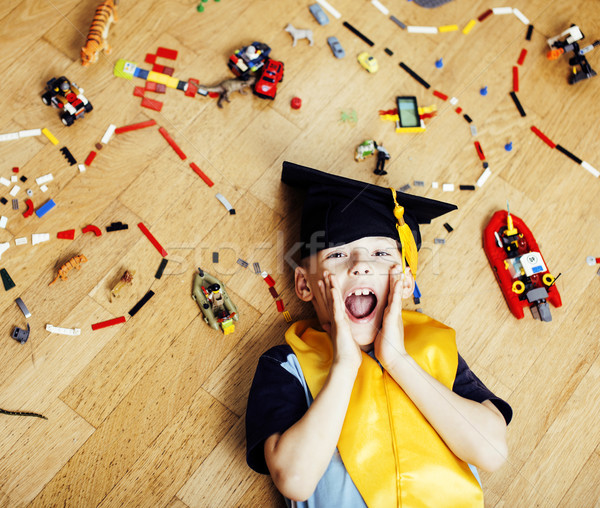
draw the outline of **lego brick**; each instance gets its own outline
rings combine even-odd
[[[134,76],[144,80],[147,80],[148,76],[150,71],[144,69],[136,68],[134,74]]]
[[[82,233],[84,234],[89,232],[93,232],[94,233],[96,237],[98,237],[102,235],[102,231],[96,226],[91,224],[82,229]]]
[[[413,183],[414,186],[417,187],[424,187],[426,182],[418,180],[414,180]]]
[[[477,18],[479,22],[482,22],[486,19],[491,15],[493,14],[493,10],[491,9],[489,9],[487,10]]]
[[[155,278],[157,279],[161,279],[162,276],[165,268],[168,262],[168,259],[164,258],[163,258],[155,274]]]
[[[66,146],[65,146],[60,149],[60,150],[64,157],[69,163],[71,166],[76,164],[77,162],[76,160],[69,150]]]
[[[86,171],[85,165],[81,164],[78,164],[78,168],[80,172],[81,173]]]
[[[477,22],[475,19],[471,19],[463,29],[462,32],[466,35],[470,32]]]
[[[101,150],[103,146],[102,143],[98,142],[95,145],[95,146],[97,150]]]
[[[48,187],[46,185],[42,185],[41,187],[40,185],[40,190],[45,193],[46,191],[47,193]]]
[[[19,238],[15,238],[15,245],[19,246],[22,245],[26,245],[27,243],[27,237],[21,237]]]
[[[154,70],[150,71],[148,77],[148,81],[165,84],[169,77],[169,76],[161,72]],[[162,69],[162,66],[159,67]]]
[[[404,29],[408,28],[407,27],[407,25],[402,22],[394,16],[392,16],[394,15],[390,16],[390,20],[391,20],[401,28]]]
[[[517,66],[513,66],[512,71],[513,69],[513,89],[514,93],[519,91],[519,73],[518,68]]]
[[[526,34],[526,40],[529,41],[531,40],[532,34],[534,27],[533,25],[529,24]]]
[[[26,319],[29,319],[32,315],[23,301],[19,296],[15,301],[21,311],[24,315]]]
[[[7,205],[5,204],[9,201],[4,197],[1,197],[0,199],[0,203],[2,203],[3,205]]]
[[[187,86],[185,92],[184,90],[184,95],[188,97],[193,97],[197,94],[199,83],[199,81],[192,78],[190,78],[187,83]]]
[[[256,274],[261,274],[262,272],[262,271],[258,262],[254,262],[253,265],[254,270]]]
[[[427,89],[431,88],[429,83],[428,83],[409,67],[403,62],[399,62],[399,66],[415,79],[418,82]]]
[[[158,47],[156,54],[157,58],[158,57],[166,58],[172,60],[176,60],[178,55],[178,51],[176,50],[166,48],[162,47]]]
[[[188,157],[186,155],[180,148],[167,131],[164,127],[159,127],[159,131],[161,134],[177,154],[182,160],[184,160]]]
[[[222,194],[218,193],[214,196],[218,199],[229,212],[232,215],[236,214],[235,210],[229,202]]]
[[[19,138],[38,136],[42,134],[41,129],[31,129],[29,130],[23,130],[18,132]]]
[[[206,174],[193,162],[192,163],[191,161],[190,166],[195,173],[211,188],[214,184]]]
[[[513,14],[524,24],[529,26],[530,22],[528,18],[518,9],[517,8],[513,8],[512,10]]]
[[[119,221],[120,222],[113,222],[108,226],[106,226],[106,231],[109,232],[113,232],[122,230],[126,230],[128,229],[128,225],[123,223]]]
[[[89,167],[93,161],[97,154],[98,153],[92,150],[84,162],[85,165]]]
[[[444,223],[443,225],[448,232],[452,232],[454,230],[450,224],[448,223]]]
[[[483,161],[485,160],[485,156],[481,147],[480,143],[477,141],[475,141],[474,144],[475,147],[479,158]]]
[[[518,59],[518,65],[523,65],[525,58],[527,54],[527,49],[523,48],[521,51],[521,52]]]
[[[270,292],[274,299],[276,299],[280,296],[274,287],[270,287],[268,288]]]
[[[18,177],[16,175],[12,175],[11,178],[11,183],[16,183],[18,181]]]
[[[438,32],[438,28],[433,26],[409,26],[411,25],[407,26],[407,32],[410,33],[431,34],[437,34]]]
[[[17,185],[15,185],[11,190],[9,194],[14,197],[16,196],[20,189],[21,188]]]
[[[434,244],[445,244],[445,239],[439,238],[435,238],[434,240]]]
[[[494,15],[502,15],[513,14],[513,10],[512,7],[496,7],[492,9]]]
[[[135,130],[137,130],[156,125],[156,121],[154,119],[142,122],[121,127],[115,129],[115,134],[119,134]]]
[[[551,148],[555,148],[556,146],[557,145],[553,142],[535,126],[531,126],[531,130]]]
[[[5,216],[0,216],[0,227],[1,229],[5,229],[7,224],[8,218]]]
[[[380,11],[383,15],[387,16],[389,13],[389,9],[382,4],[377,0],[371,0],[372,5]]]
[[[445,101],[448,99],[448,96],[436,90],[434,90],[433,93],[433,95]]]
[[[144,96],[141,102],[141,106],[155,111],[161,111],[163,104],[162,102],[150,99]]]
[[[24,183],[29,179],[23,175],[18,179],[22,182]]]
[[[445,33],[449,32],[458,31],[459,27],[455,24],[452,25],[446,25],[438,27],[438,31],[441,33]]]
[[[455,190],[455,188],[454,184],[448,183],[444,183],[442,186],[442,191],[445,192],[451,192]]]
[[[392,50],[386,47],[384,50],[387,55],[392,56],[394,55],[392,54],[394,54]]]
[[[11,181],[8,179],[4,177],[0,177],[0,183],[5,186],[7,187],[10,186]]]
[[[265,281],[269,287],[273,287],[275,284],[275,282],[273,278],[265,271],[264,270],[261,274],[261,276]]]
[[[219,261],[219,253],[217,252],[213,252],[212,255],[212,262],[214,263],[218,263]]]
[[[127,313],[132,317],[146,304],[155,293],[151,290],[150,290],[130,309],[131,310]]]
[[[367,44],[372,47],[374,44],[370,39],[363,34],[357,29],[349,23],[345,21],[344,20],[343,25],[345,27],[353,33]]]
[[[2,255],[10,246],[10,243],[8,242],[3,242],[5,243],[0,243],[0,259]],[[16,241],[15,239],[15,243],[18,245]]]
[[[26,206],[27,204],[27,208],[26,210],[23,214],[24,217],[28,217],[32,215],[34,212],[34,207],[33,203],[31,199],[26,199],[25,202]]]
[[[19,139],[19,135],[18,132],[14,132],[16,133],[11,133],[1,134],[0,137],[0,142],[2,141],[6,141],[15,140]]]
[[[277,299],[279,300],[276,300],[276,304],[278,312],[283,312],[284,310],[284,305],[282,300],[281,299]]]
[[[564,154],[578,164],[582,164],[583,161],[573,154],[559,144],[556,144],[556,149],[563,153]]]
[[[472,137],[473,136],[477,136],[477,129],[475,125],[473,123],[471,126],[470,124],[470,129]]]
[[[526,116],[526,114],[515,92],[513,91],[514,92],[510,92],[510,95],[522,118]]]
[[[317,1],[320,5],[337,19],[341,19],[341,13],[340,13],[325,0],[317,0]]]
[[[12,209],[14,210],[18,210],[19,208],[19,206],[18,199],[13,199],[12,202]]]
[[[282,314],[286,322],[291,322],[292,320],[291,316],[288,311],[284,311],[283,314]]]
[[[44,204],[36,209],[35,213],[38,217],[39,218],[43,217],[46,213],[56,206],[53,200],[51,199]]]
[[[470,190],[472,191],[476,189],[474,185],[459,185],[459,189],[462,190]]]
[[[111,123],[105,132],[101,140],[101,143],[106,144],[109,142],[115,132],[116,128],[116,125],[112,124]]]
[[[145,92],[146,90],[144,87],[136,86],[135,85],[133,95],[139,97],[144,97]]]
[[[157,84],[159,83],[155,84],[155,90],[153,90],[157,93],[161,93],[162,94],[166,93],[166,88],[167,88],[165,84]]]
[[[36,183],[40,186],[53,180],[53,175],[50,173],[37,178],[36,179]]]
[[[244,268],[248,267],[248,262],[245,261],[240,258],[238,258],[237,263],[238,264]]]
[[[73,240],[75,235],[75,229],[72,229],[63,231],[57,233],[57,238],[60,239],[66,239]]]
[[[147,53],[144,60],[146,63],[153,64],[156,62],[157,55],[155,54]]]
[[[432,184],[431,183],[433,189],[438,189],[439,187],[439,186],[438,182],[433,181]]]
[[[488,166],[488,168],[486,168],[477,181],[476,184],[478,187],[482,187],[490,176],[491,176],[491,171]]]
[[[16,286],[16,285],[8,273],[6,269],[2,268],[1,270],[0,268],[0,275],[2,279],[4,285],[5,291],[8,291]]]
[[[138,225],[138,226],[142,232],[163,257],[165,257],[169,254],[166,251],[160,244],[156,239],[150,232],[146,226],[141,222]]]
[[[166,75],[172,77],[174,73],[175,69],[172,67],[165,66],[164,65],[162,73]],[[176,83],[175,85],[169,84],[173,80],[167,80],[167,86],[169,86],[173,88],[176,88]],[[179,79],[175,81],[178,83]]]
[[[592,174],[596,178],[600,177],[600,171],[599,171],[586,161],[581,161],[581,166]]]
[[[46,330],[51,333],[65,335],[73,336],[77,336],[81,334],[81,330],[77,328],[71,328],[73,329],[68,328],[56,327],[52,325],[48,324],[46,326]]]
[[[155,92],[156,90],[157,83],[152,81],[146,81],[144,89],[146,91]]]
[[[112,326],[126,322],[126,320],[125,316],[122,316],[117,318],[111,319],[93,324],[91,326],[93,331],[100,329]]]
[[[411,188],[410,184],[406,184],[398,189],[400,190],[398,191],[402,192],[406,192]]]
[[[57,145],[59,142],[57,138],[53,135],[52,134],[47,128],[43,128],[41,132],[46,136],[53,145]]]
[[[36,245],[44,242],[49,241],[49,233],[43,233],[41,234],[32,234],[32,245]]]
[[[458,102],[458,98],[455,97],[451,97],[449,101],[451,105],[455,106]]]

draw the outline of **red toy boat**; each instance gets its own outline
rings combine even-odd
[[[557,288],[554,283],[555,279],[548,270],[535,239],[531,232],[521,219],[501,209],[495,213],[486,227],[483,236],[483,247],[497,279],[511,312],[519,319],[524,317],[523,307],[529,306],[534,318],[544,321],[552,321],[548,301],[555,307],[559,307],[563,304]]]

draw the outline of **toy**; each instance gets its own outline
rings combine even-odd
[[[121,290],[126,286],[132,284],[134,276],[136,272],[134,271],[130,272],[126,270],[119,281],[111,290],[111,300],[119,296]]]
[[[374,73],[378,71],[378,63],[376,59],[367,52],[361,52],[357,58],[360,65],[370,73]]]
[[[583,80],[596,76],[596,72],[592,69],[584,55],[588,52],[592,50],[600,44],[600,40],[597,40],[593,43],[581,49],[577,41],[583,40],[584,36],[578,26],[573,25],[559,35],[547,40],[550,49],[547,54],[548,60],[556,60],[564,53],[572,51],[573,55],[569,61],[569,65],[573,67],[573,72],[569,78],[569,84],[575,84]],[[576,65],[580,67],[579,72],[576,68]]]
[[[389,152],[384,148],[382,144],[376,145],[377,151],[377,163],[374,172],[377,175],[386,175],[387,171],[384,170],[385,162],[391,158]]]
[[[199,267],[195,277],[193,287],[192,297],[199,305],[205,320],[213,329],[218,330],[220,326],[224,334],[226,335],[234,332],[235,328],[233,321],[239,321],[236,305],[230,299],[224,286],[217,278],[206,273]]]
[[[355,153],[355,161],[359,162],[360,161],[364,160],[368,157],[375,155],[377,148],[377,143],[373,140],[366,140],[357,146]]]
[[[250,76],[244,80],[240,77],[233,79],[227,79],[216,85],[212,86],[202,86],[208,93],[215,93],[219,94],[219,98],[216,105],[221,109],[223,100],[229,103],[230,101],[229,97],[231,93],[238,92],[242,95],[246,95],[248,93],[244,89],[250,88],[254,85],[257,79],[256,76]]]
[[[250,45],[235,51],[233,55],[229,59],[228,66],[235,76],[246,79],[250,76],[250,73],[255,72],[261,67],[262,67],[269,56],[271,49],[269,46],[263,43],[255,41]]]
[[[330,36],[332,37],[328,37],[327,42],[331,49],[335,57],[339,59],[345,57],[345,51],[339,42],[337,38],[338,37]]]
[[[283,80],[284,68],[284,63],[271,59],[269,59],[260,77],[254,86],[253,93],[259,97],[265,99],[274,99],[277,91],[277,84]]]
[[[81,60],[84,67],[91,63],[95,63],[98,59],[98,54],[103,50],[110,55],[111,48],[107,41],[108,34],[111,23],[118,21],[118,18],[115,5],[117,0],[104,0],[97,8],[87,37],[86,44],[81,50]]]
[[[329,19],[319,4],[316,3],[309,6],[309,10],[319,24],[320,25],[326,25],[329,23]]]
[[[68,280],[67,279],[67,274],[70,270],[74,268],[80,271],[81,267],[81,264],[88,261],[86,257],[82,254],[74,257],[61,266],[56,277],[49,285],[50,286],[54,284],[59,278],[64,281]]]
[[[92,111],[93,106],[83,94],[83,89],[78,87],[75,83],[71,83],[66,77],[62,76],[58,78],[53,78],[48,81],[46,85],[46,90],[41,97],[44,104],[49,105],[62,110],[61,115],[61,120],[65,126],[69,126],[73,124],[76,119],[83,118],[85,113]]]
[[[290,103],[292,109],[293,109],[297,110],[301,108],[302,102],[301,98],[297,97],[293,97]]]
[[[523,307],[529,306],[534,318],[544,321],[552,321],[548,302],[552,303],[554,307],[560,307],[562,303],[560,295],[555,284],[555,278],[551,275],[541,254],[534,236],[521,219],[503,210],[495,212],[483,233],[483,247],[497,279],[503,294],[512,313],[519,319],[524,317]]]
[[[313,34],[312,30],[306,29],[299,29],[295,28],[292,24],[288,23],[289,24],[285,27],[285,31],[289,33],[293,37],[293,42],[292,46],[295,47],[298,40],[307,39],[310,46],[313,46]]]
[[[27,329],[22,329],[18,327],[15,327],[12,332],[11,337],[16,340],[22,344],[26,343],[29,337],[30,333],[30,327],[28,323],[27,325]]]

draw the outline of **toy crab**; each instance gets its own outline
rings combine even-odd
[[[237,309],[234,303],[230,299],[223,283],[213,276],[198,268],[198,273],[196,273],[193,286],[192,298],[197,302],[204,316],[204,321],[217,331],[220,327],[225,335],[235,332],[235,326],[233,322],[239,320]]]

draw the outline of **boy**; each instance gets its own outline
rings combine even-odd
[[[248,464],[258,472],[269,473],[290,506],[307,507],[335,506],[350,507],[483,506],[483,495],[475,466],[495,471],[507,458],[505,431],[513,412],[508,404],[493,395],[471,371],[457,352],[453,330],[422,314],[401,310],[401,301],[413,293],[420,236],[418,226],[457,207],[448,204],[403,194],[285,162],[281,179],[292,186],[307,188],[301,227],[302,263],[295,271],[296,295],[315,306],[318,322],[299,321],[286,331],[286,345],[273,348],[261,356],[250,393],[246,418]]]

